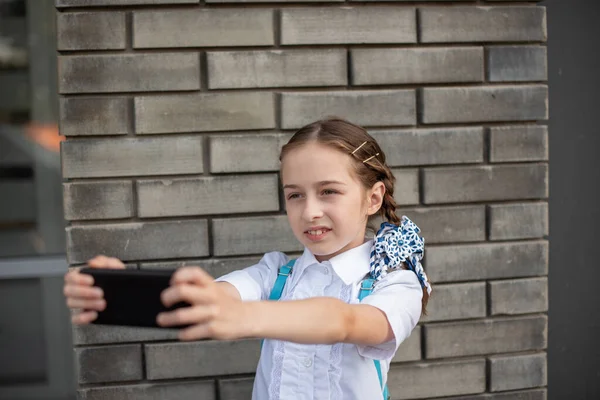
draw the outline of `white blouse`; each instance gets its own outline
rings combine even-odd
[[[381,360],[382,374],[386,383],[390,362],[402,341],[408,338],[420,318],[421,310],[422,288],[414,272],[406,270],[398,270],[388,274],[376,284],[374,290],[361,302],[381,309],[386,315],[396,338],[377,346],[365,346],[342,343],[331,345],[311,345],[273,340],[264,341],[254,383],[252,400],[340,400],[369,400],[382,398],[382,392],[373,359]],[[367,241],[362,245],[345,252],[327,261],[319,263],[308,249],[296,260],[293,270],[286,283],[280,300],[296,300],[325,296],[339,299],[349,304],[358,304],[359,285],[368,273],[372,241]],[[276,279],[278,268],[289,261],[285,254],[278,252],[266,253],[258,264],[226,275],[216,280],[229,282],[237,288],[243,301],[267,300]]]

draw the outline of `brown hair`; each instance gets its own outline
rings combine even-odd
[[[309,142],[315,142],[329,146],[347,154],[355,161],[352,163],[355,174],[366,189],[370,189],[375,183],[381,181],[385,187],[385,192],[381,208],[378,213],[381,217],[396,225],[400,224],[400,219],[396,214],[396,203],[393,196],[394,190],[395,177],[386,162],[385,154],[376,141],[365,129],[346,120],[336,117],[332,117],[314,122],[299,129],[282,149],[280,155],[280,161],[291,151]],[[426,315],[426,308],[429,297],[427,290],[423,289],[422,311]]]

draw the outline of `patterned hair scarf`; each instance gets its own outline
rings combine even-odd
[[[387,274],[393,270],[402,269],[403,262],[416,274],[423,288],[426,288],[428,295],[432,290],[420,261],[423,257],[424,247],[424,239],[419,236],[420,228],[404,215],[399,226],[386,222],[382,223],[380,228],[375,237],[370,260],[370,273],[372,278],[378,281],[384,278]]]

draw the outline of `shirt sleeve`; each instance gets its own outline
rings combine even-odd
[[[361,304],[366,304],[376,307],[384,312],[394,333],[394,339],[385,343],[375,346],[366,346],[358,345],[358,353],[364,357],[375,359],[384,360],[393,358],[400,344],[408,338],[420,319],[422,308],[422,303],[423,290],[414,272],[407,270],[398,270],[388,274],[379,282],[375,286],[373,292],[362,300]]]
[[[276,278],[279,267],[284,265],[288,262],[288,258],[284,253],[278,252],[271,252],[265,254],[261,260],[255,265],[236,271],[230,273],[216,279],[217,282],[227,282],[233,285],[238,291],[241,297],[242,301],[252,301],[267,300]]]

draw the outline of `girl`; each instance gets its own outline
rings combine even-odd
[[[180,331],[180,340],[215,339],[265,338],[254,384],[252,399],[374,399],[387,397],[386,383],[389,364],[400,343],[410,335],[425,308],[431,289],[420,262],[423,254],[423,241],[416,226],[406,218],[399,220],[395,213],[394,177],[377,142],[362,128],[342,119],[326,119],[301,128],[281,150],[281,171],[288,221],[295,236],[305,247],[304,253],[295,261],[280,252],[266,253],[258,264],[214,280],[199,267],[182,267],[174,273],[171,286],[162,293],[162,301],[168,307],[183,300],[191,306],[158,315],[158,323],[162,326],[193,325]],[[73,270],[66,275],[65,293],[69,307],[89,310],[73,316],[74,324],[90,323],[105,306],[101,290],[93,286],[92,277]],[[365,238],[369,217],[378,215],[387,218],[372,241]],[[92,267],[123,268],[123,263],[116,259],[99,256],[89,262]],[[267,301],[271,298],[285,301]]]

